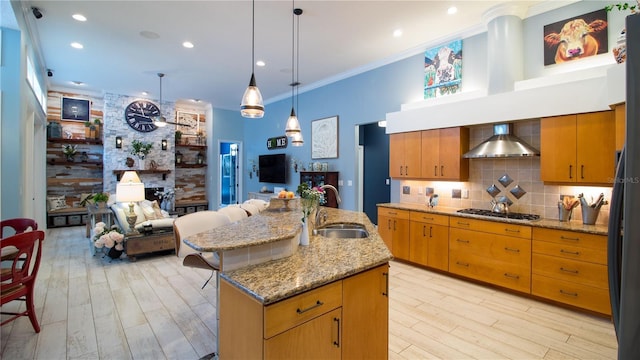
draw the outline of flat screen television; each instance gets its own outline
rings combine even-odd
[[[271,154],[267,155],[259,155],[259,182],[284,184],[286,181],[286,154]]]

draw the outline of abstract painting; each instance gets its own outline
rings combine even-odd
[[[458,40],[442,46],[430,49],[425,52],[424,71],[424,99],[439,97],[452,94],[461,91],[462,71],[462,40]]]

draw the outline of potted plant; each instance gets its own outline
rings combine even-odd
[[[90,128],[92,124],[90,121],[86,121],[85,123],[84,121],[85,131],[85,139],[91,139]]]
[[[93,124],[95,128],[95,139],[100,139],[101,135],[100,129],[101,127],[101,119],[99,118],[95,118]]]
[[[104,208],[109,199],[109,193],[99,192],[98,193],[92,194],[88,196],[81,200],[80,204],[81,206],[85,206],[88,204],[95,204],[97,208]]]
[[[180,144],[182,135],[183,135],[182,131],[178,130],[176,131],[175,132],[175,142],[176,144]]]
[[[132,148],[130,153],[135,156],[139,158],[139,166],[142,171],[145,167],[145,158],[150,152],[153,146],[153,143],[147,143],[136,140],[132,141]]]
[[[75,145],[71,145],[67,144],[63,146],[63,153],[65,156],[67,160],[67,161],[72,162],[74,161],[74,157],[77,152],[77,146]]]
[[[612,53],[617,63],[621,64],[626,61],[626,29],[623,28],[619,35],[615,44],[612,49]],[[614,8],[620,11],[630,10],[631,15],[637,14],[640,9],[640,0],[636,0],[636,4],[629,4],[628,2],[612,4],[605,6],[605,10],[609,12],[613,10]]]

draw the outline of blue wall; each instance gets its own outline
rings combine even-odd
[[[324,159],[315,161],[328,162],[330,171],[339,171],[344,184],[339,190],[343,201],[341,205],[343,209],[355,210],[357,206],[355,184],[357,177],[357,162],[355,126],[384,120],[387,112],[398,111],[402,103],[406,103],[422,91],[423,55],[417,55],[304,93],[299,95],[299,105],[296,110],[300,122],[305,143],[303,147],[297,148],[289,146],[283,152],[306,165],[311,161],[311,120],[339,115],[339,151],[337,159]],[[272,152],[266,148],[266,138],[284,135],[285,124],[291,108],[291,99],[289,98],[266,106],[265,115],[262,119],[245,119],[244,143],[245,147],[245,164],[250,164],[249,160],[257,160],[259,155]],[[255,177],[249,179],[246,171],[243,172],[245,188],[245,198],[248,191],[258,191],[263,186],[273,189],[273,184],[259,183]],[[299,176],[289,166],[289,179],[286,185],[289,189],[295,189],[299,183]],[[352,181],[355,186],[347,186],[347,181]],[[304,73],[301,78],[304,85]]]

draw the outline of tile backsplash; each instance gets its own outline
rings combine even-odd
[[[426,204],[428,201],[427,188],[433,188],[435,194],[439,195],[439,206],[459,208],[475,208],[490,209],[491,196],[486,189],[493,185],[500,191],[496,198],[503,196],[514,203],[509,207],[511,212],[532,213],[548,219],[558,219],[558,203],[562,194],[576,196],[582,192],[588,201],[595,200],[600,193],[604,193],[606,201],[610,201],[612,187],[573,186],[545,185],[540,179],[540,157],[525,158],[470,159],[469,181],[458,182],[408,180],[401,181],[400,188],[409,187],[409,194],[400,194],[400,202]],[[540,121],[536,119],[514,122],[514,134],[537,149],[540,149]],[[493,125],[470,126],[470,149],[493,135]],[[595,224],[606,225],[608,221],[609,205],[603,205]],[[580,205],[573,212],[572,221],[582,222]],[[454,194],[462,194],[461,198],[454,198]]]

